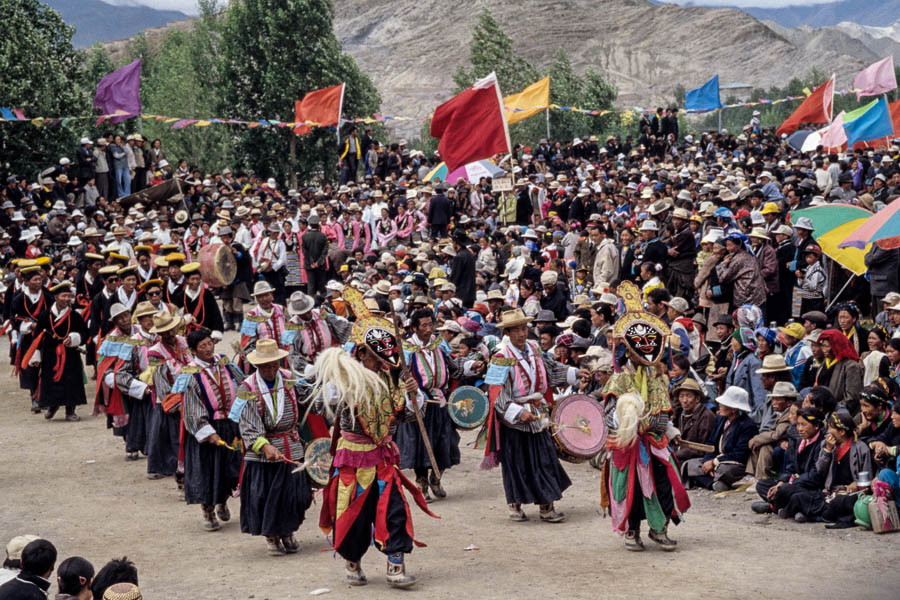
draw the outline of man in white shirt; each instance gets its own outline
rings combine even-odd
[[[254,270],[265,278],[275,290],[275,301],[279,304],[284,304],[284,285],[283,268],[286,262],[286,247],[283,240],[279,239],[281,231],[277,224],[269,225],[267,237],[258,237],[251,250],[251,254]]]

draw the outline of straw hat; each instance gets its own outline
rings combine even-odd
[[[253,289],[252,296],[256,296],[268,293],[274,293],[275,289],[265,280],[260,280],[255,283]]]
[[[247,360],[252,364],[257,366],[278,361],[288,356],[289,352],[285,350],[280,349],[277,342],[273,339],[267,338],[263,338],[258,341],[254,350],[247,355]]]
[[[150,316],[154,315],[157,311],[152,304],[148,301],[139,302],[134,311],[133,318],[136,320],[144,316]]]
[[[764,357],[762,364],[762,368],[756,370],[756,374],[762,374],[784,372],[792,370],[786,363],[784,357],[778,354],[769,354]]]
[[[793,384],[789,382],[776,382],[771,393],[768,394],[769,397],[797,398],[799,395]]]
[[[534,319],[534,318],[526,316],[523,310],[519,308],[509,310],[502,312],[500,321],[497,325],[498,328],[503,329],[529,323]]]
[[[178,327],[182,324],[182,318],[176,315],[170,314],[165,311],[158,311],[153,316],[153,326],[149,332],[159,334]]]

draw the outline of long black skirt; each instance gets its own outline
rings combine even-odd
[[[39,407],[44,408],[72,407],[87,404],[85,389],[83,368],[78,351],[69,351],[67,355],[62,377],[59,382],[53,381],[53,366],[49,362],[45,364],[40,375],[39,398]]]
[[[148,473],[156,473],[169,476],[174,475],[177,471],[180,442],[181,419],[181,413],[167,414],[163,409],[161,404],[156,403],[151,411],[148,435],[147,452],[148,460],[147,467]]]
[[[312,492],[306,472],[292,473],[294,466],[284,462],[273,463],[247,460],[244,464],[240,491],[241,505],[240,514],[241,532],[253,535],[288,537],[298,529],[304,520],[305,512],[312,503]]]
[[[560,499],[563,491],[572,485],[557,456],[555,447],[548,430],[537,433],[525,432],[500,424],[500,461],[504,488],[508,504],[549,504]]]
[[[125,434],[126,452],[140,452],[146,456],[148,452],[148,446],[149,430],[151,422],[151,417],[153,409],[153,403],[147,399],[138,399],[127,397],[129,421]]]
[[[30,394],[34,395],[38,388],[40,377],[40,371],[38,367],[28,367],[19,371],[19,381],[20,389],[24,390],[28,390]]]
[[[185,499],[188,504],[198,504],[209,506],[225,503],[232,495],[238,484],[242,460],[240,452],[213,445],[208,442],[199,443],[194,436],[186,432],[185,437]],[[239,426],[228,419],[219,419],[211,423],[217,434],[230,445],[235,437],[239,437]]]
[[[460,436],[454,427],[447,408],[434,404],[428,404],[423,416],[423,420],[439,469],[443,471],[460,463],[461,456],[459,448]],[[426,450],[420,430],[416,421],[400,423],[395,438],[400,454],[400,469],[426,469],[431,468],[431,463]]]

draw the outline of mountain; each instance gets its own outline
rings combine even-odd
[[[739,9],[761,20],[771,20],[784,27],[795,27],[806,25],[815,28],[835,26],[844,21],[870,26],[882,26],[895,22],[900,14],[900,0],[841,0],[837,2],[823,2],[819,4],[798,6],[790,4],[789,0],[785,0],[786,6],[778,8],[745,7]],[[686,6],[710,6],[701,0],[684,5]]]
[[[836,28],[785,28],[774,22],[764,23],[740,10],[656,5],[646,0],[465,0],[334,0],[336,36],[378,87],[383,100],[381,114],[425,119],[435,106],[448,99],[454,87],[452,76],[457,67],[468,63],[471,32],[484,5],[514,42],[515,50],[545,72],[559,46],[566,50],[577,73],[594,66],[616,85],[619,91],[617,105],[651,107],[672,101],[677,86],[696,87],[718,72],[722,83],[745,82],[755,87],[783,86],[792,78],[806,76],[813,67],[838,76],[838,88],[847,88],[858,70],[889,53],[900,59],[899,45],[888,37],[876,38],[865,30],[851,32]],[[153,45],[170,29],[191,27],[189,19],[146,31],[147,39]],[[397,135],[416,136],[420,130],[420,121],[395,122]],[[115,60],[128,50],[128,40],[105,45]]]
[[[170,22],[186,19],[187,15],[179,11],[159,10],[135,3],[122,3],[115,5],[97,0],[42,0],[60,14],[65,22],[77,29],[73,38],[73,45],[77,48],[89,47],[98,41],[102,42],[128,38],[148,28],[162,26]]]

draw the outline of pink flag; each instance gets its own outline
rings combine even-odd
[[[864,69],[855,77],[853,86],[857,94],[858,101],[864,96],[872,96],[881,94],[897,88],[897,84],[892,55],[869,66]]]
[[[839,150],[847,143],[847,139],[843,124],[844,110],[836,116],[828,127],[822,130],[820,143],[826,150],[835,148]]]

